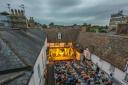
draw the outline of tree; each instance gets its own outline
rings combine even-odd
[[[106,29],[110,28],[106,25],[105,28]]]
[[[88,24],[87,23],[83,23],[83,26],[87,26]]]
[[[54,26],[54,23],[52,22],[48,25],[50,26]]]
[[[2,15],[9,15],[9,13],[5,11],[0,13]]]
[[[77,26],[77,24],[73,24],[73,26]]]
[[[47,25],[45,24],[42,25],[43,28],[47,28]]]

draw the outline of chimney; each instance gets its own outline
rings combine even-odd
[[[17,9],[15,9],[15,10],[15,14],[17,17],[18,13]]]
[[[11,9],[11,15],[14,15],[14,11],[15,10]]]

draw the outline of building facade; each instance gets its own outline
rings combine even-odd
[[[25,11],[24,10],[16,9],[11,9],[11,11],[7,14],[3,13],[5,14],[2,13],[0,16],[0,22],[1,24],[0,25],[4,27],[5,28],[14,28],[12,29],[19,28],[28,28],[28,21],[26,16],[25,15]],[[7,12],[6,11],[6,13],[7,13]]]
[[[25,11],[23,10],[15,9],[11,9],[11,12],[9,16],[8,16],[10,19],[10,23],[12,28],[27,28],[27,19],[25,15]]]
[[[128,32],[128,23],[126,24],[118,24],[117,31],[116,30],[117,34],[127,34]]]
[[[9,23],[10,19],[9,17],[4,15],[0,14],[0,28],[7,27],[11,26],[10,25]]]
[[[33,69],[33,72],[28,85],[45,85],[45,74],[47,62],[47,57],[45,56],[47,56],[46,52],[47,46],[47,40],[46,38],[45,43],[37,59]]]
[[[114,14],[112,14],[110,19],[109,26],[109,31],[113,31],[116,32],[117,30],[118,24],[124,24],[128,23],[128,19],[126,15],[123,14],[123,11],[119,11],[118,13]]]

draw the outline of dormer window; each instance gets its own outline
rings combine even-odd
[[[62,39],[62,37],[61,33],[58,33],[58,39]]]

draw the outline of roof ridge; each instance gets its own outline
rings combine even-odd
[[[21,72],[20,72],[14,75],[12,75],[0,81],[0,83],[1,85],[13,80],[18,77],[22,76],[26,73],[23,71]]]
[[[33,69],[29,66],[25,66],[27,67],[23,67],[11,69],[2,71],[0,71],[0,75],[9,73],[22,71],[26,70],[30,70]]]

